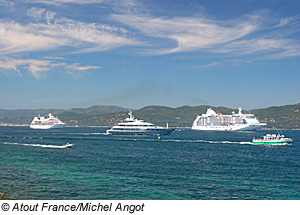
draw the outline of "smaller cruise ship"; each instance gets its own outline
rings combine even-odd
[[[49,112],[48,117],[40,116],[35,116],[33,120],[30,125],[30,128],[35,129],[46,129],[59,128],[63,128],[65,124],[56,117],[55,117],[50,113]]]
[[[127,118],[122,122],[119,123],[106,131],[107,136],[108,135],[168,135],[172,133],[175,129],[166,127],[155,126],[154,124],[147,122],[145,122],[142,120],[135,119],[131,111],[129,113],[129,118]]]

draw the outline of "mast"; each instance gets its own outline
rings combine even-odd
[[[128,114],[129,116],[129,120],[134,120],[134,117],[131,110],[130,111]]]

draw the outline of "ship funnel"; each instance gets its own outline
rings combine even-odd
[[[242,109],[243,108],[239,107],[239,113],[237,114],[242,115]]]

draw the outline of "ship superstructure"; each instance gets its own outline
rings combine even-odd
[[[199,115],[195,120],[194,120],[192,128],[194,130],[220,131],[247,131],[262,130],[260,129],[267,125],[264,123],[260,123],[257,119],[253,114],[242,113],[242,108],[239,108],[239,112],[237,114],[233,111],[231,115],[224,115],[216,112],[210,108],[208,108],[206,114]]]

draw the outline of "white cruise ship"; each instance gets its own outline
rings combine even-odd
[[[116,135],[169,135],[176,129],[165,127],[156,126],[151,123],[145,122],[142,120],[135,119],[131,111],[129,113],[129,118],[126,118],[124,122],[119,123],[106,131],[106,134],[111,135],[109,134]]]
[[[226,115],[218,114],[210,108],[208,108],[206,114],[199,115],[194,121],[192,127],[193,130],[219,131],[247,131],[262,130],[260,129],[266,126],[266,124],[264,123],[260,123],[253,114],[243,114],[242,112],[242,108],[239,108],[239,113],[232,112],[232,115]]]
[[[44,129],[59,128],[63,128],[65,124],[56,117],[55,117],[50,113],[49,113],[47,118],[46,118],[43,116],[35,116],[33,120],[30,125],[30,128],[35,129]]]

